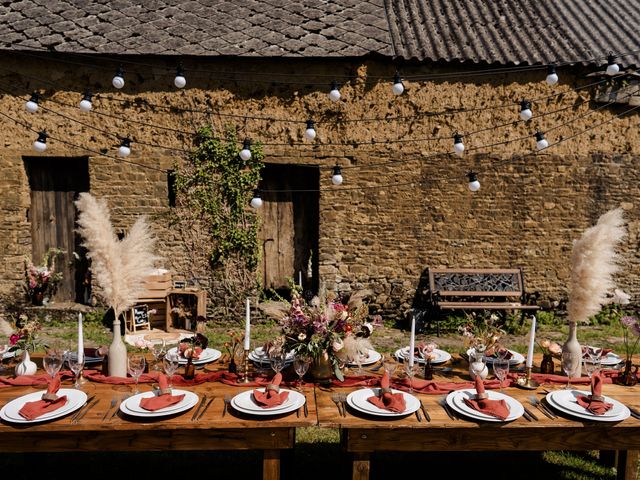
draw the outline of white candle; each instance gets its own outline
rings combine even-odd
[[[532,322],[531,326],[529,344],[527,357],[526,362],[526,367],[530,368],[532,366],[534,350],[535,339],[536,323],[536,317],[532,315]]]
[[[246,300],[246,308],[245,329],[244,346],[244,350],[249,350],[250,348],[250,301],[248,297]]]
[[[298,283],[299,287],[302,287],[302,273],[303,272],[299,271],[299,279]]]
[[[412,368],[414,364],[414,360],[415,338],[415,316],[412,316],[411,327],[410,341],[409,348],[409,364]]]
[[[84,353],[83,330],[83,320],[82,315],[83,314],[79,313],[78,318],[78,344],[77,348],[78,360],[80,362],[84,360]]]

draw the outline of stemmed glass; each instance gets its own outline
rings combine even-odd
[[[179,367],[179,356],[177,351],[171,351],[166,353],[164,357],[163,362],[164,371],[168,378],[169,384],[168,388],[172,388],[172,378],[175,373]]]
[[[286,359],[286,355],[283,350],[279,349],[275,349],[270,352],[269,356],[271,368],[274,370],[276,375],[281,372],[284,367]]]
[[[163,369],[160,364],[162,359],[166,353],[166,343],[164,338],[159,342],[153,342],[151,346],[151,352],[154,358],[154,364],[153,369],[159,371]]]
[[[80,389],[81,384],[80,379],[81,375],[84,365],[84,355],[79,356],[77,352],[68,352],[67,357],[67,363],[70,369],[74,374],[75,379],[74,388]]]
[[[299,388],[302,384],[302,380],[304,376],[308,370],[311,362],[311,357],[304,355],[296,355],[294,359],[294,367],[295,371],[299,378],[298,383]]]
[[[397,363],[391,356],[385,356],[382,361],[383,365],[383,369],[387,374],[390,380],[392,378],[395,373],[397,369],[398,364]]]
[[[570,380],[576,369],[579,369],[579,364],[581,360],[580,355],[576,355],[571,352],[564,352],[563,350],[561,360],[561,365],[564,372],[567,377],[567,383],[565,389],[570,389]]]
[[[410,364],[408,360],[404,362],[404,369],[408,379],[409,379],[409,393],[413,393],[413,378],[417,370],[417,363],[411,364]]]
[[[64,361],[63,354],[60,350],[54,349],[48,349],[43,359],[43,365],[47,373],[51,376],[52,380],[53,380],[62,367]]]
[[[128,369],[129,373],[135,380],[135,388],[133,392],[134,395],[139,393],[138,388],[138,383],[140,377],[144,371],[146,363],[144,355],[140,354],[131,354],[128,358]]]
[[[500,392],[502,392],[503,383],[506,379],[509,371],[509,361],[505,359],[496,358],[493,362],[493,368],[495,376],[499,381]]]

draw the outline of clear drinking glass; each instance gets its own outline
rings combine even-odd
[[[162,369],[161,362],[163,358],[167,351],[166,346],[166,342],[164,338],[159,341],[153,342],[151,346],[151,352],[154,358],[154,363],[153,370],[161,371]]]
[[[509,361],[504,359],[496,358],[493,362],[493,368],[495,376],[499,381],[500,391],[502,391],[503,383],[506,379],[509,371]]]
[[[413,378],[416,372],[418,367],[418,366],[417,362],[412,365],[411,365],[408,360],[404,362],[404,370],[408,379],[409,379],[409,393],[413,393]]]
[[[281,372],[284,367],[286,359],[286,353],[282,350],[272,350],[269,355],[270,363],[271,367],[276,374]]]
[[[47,373],[54,379],[57,374],[60,370],[62,366],[64,361],[64,357],[62,351],[54,349],[47,350],[43,359],[43,365]]]
[[[68,352],[67,359],[67,363],[70,369],[74,373],[75,379],[74,388],[79,389],[81,385],[80,379],[81,375],[84,365],[84,354],[80,358],[77,352]]]
[[[382,360],[384,372],[386,372],[391,380],[396,371],[398,366],[397,361],[395,361],[391,355],[385,355]]]
[[[298,386],[301,386],[302,380],[304,376],[308,370],[311,362],[311,357],[304,355],[296,355],[294,359],[294,368],[299,378],[298,382]]]
[[[138,382],[140,377],[144,371],[146,363],[144,355],[140,354],[130,354],[128,358],[128,369],[129,373],[135,380],[135,388],[132,394],[138,394]]]
[[[565,389],[570,389],[570,380],[573,373],[579,368],[579,364],[581,361],[581,357],[570,352],[562,352],[561,363],[562,368],[564,372],[567,377],[567,383]]]
[[[177,351],[171,351],[166,353],[164,357],[163,362],[164,371],[168,378],[169,384],[169,388],[172,388],[172,378],[175,373],[179,367],[179,356]]]

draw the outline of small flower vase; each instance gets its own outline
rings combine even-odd
[[[235,356],[231,356],[229,363],[228,369],[229,373],[237,373],[237,366],[234,357]]]
[[[42,289],[37,289],[32,292],[31,299],[32,305],[37,306],[41,306],[43,305],[44,297],[44,290]]]
[[[35,362],[31,361],[29,353],[27,350],[24,350],[22,356],[21,362],[15,367],[15,376],[31,375],[35,374],[37,370],[37,366]]]
[[[309,367],[309,373],[313,378],[315,382],[322,383],[327,383],[331,381],[333,374],[331,363],[329,360],[328,354],[325,350],[321,354],[313,358],[312,362]]]
[[[633,366],[631,358],[625,361],[625,365],[623,369],[620,373],[615,383],[626,386],[632,386],[636,385],[638,381],[637,374],[638,370],[638,366]]]
[[[553,358],[551,354],[543,354],[543,357],[540,366],[540,372],[544,374],[554,374],[554,367],[555,369]]]
[[[467,353],[469,358],[469,374],[474,381],[477,375],[483,380],[487,378],[489,371],[485,361],[484,360],[484,352],[478,352],[474,349],[470,349]]]
[[[578,378],[581,376],[582,364],[582,349],[580,344],[577,339],[577,323],[569,321],[569,336],[566,342],[563,344],[562,349],[563,357],[565,353],[570,353],[573,360],[573,367],[572,371],[565,371],[565,372],[569,378]],[[563,370],[565,368],[563,363]]]

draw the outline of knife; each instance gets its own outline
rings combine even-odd
[[[194,421],[203,405],[205,403],[207,399],[207,395],[205,393],[202,398],[197,408],[192,416],[191,420]]]
[[[417,418],[418,422],[422,422],[422,418],[420,414],[420,410],[418,409],[419,410],[415,410],[415,414]]]
[[[210,405],[213,401],[215,398],[216,397],[212,397],[207,403],[204,408],[203,410],[197,418],[197,420],[200,420],[206,412]]]
[[[431,418],[429,414],[426,410],[423,404],[421,399],[419,400],[420,404],[420,407],[424,415],[426,420],[429,422],[431,422]]]
[[[523,405],[524,411],[524,412],[530,416],[533,420],[538,421],[539,419],[533,412]]]
[[[89,397],[85,403],[71,418],[72,421],[79,417],[84,408],[88,407],[89,404],[94,400],[95,396],[96,395],[93,395]]]
[[[86,413],[90,410],[98,403],[99,403],[99,399],[95,399],[91,404],[87,404],[86,408],[85,408],[73,419],[72,423],[76,423],[85,416]]]
[[[305,400],[303,407],[304,412],[304,416],[307,417],[308,417],[308,408],[306,396],[304,396]]]

